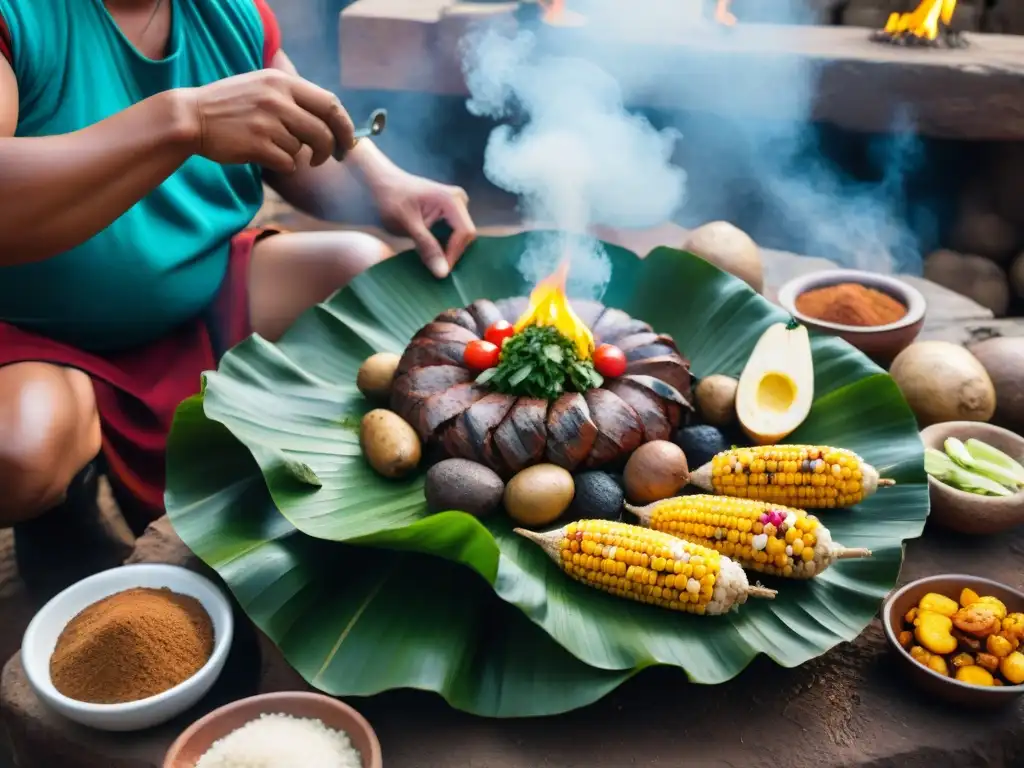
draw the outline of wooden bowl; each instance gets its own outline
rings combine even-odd
[[[883,604],[882,620],[887,640],[895,651],[904,669],[913,683],[929,694],[948,702],[962,706],[977,707],[995,707],[1011,703],[1024,692],[1024,685],[989,687],[972,685],[942,675],[915,661],[898,642],[898,634],[902,628],[902,618],[927,593],[934,592],[958,601],[961,590],[966,586],[983,596],[994,596],[1005,604],[1009,612],[1024,612],[1024,593],[997,582],[979,577],[961,574],[946,574],[921,579],[911,582],[889,596]]]
[[[243,699],[215,710],[192,725],[175,741],[164,758],[163,768],[192,768],[216,741],[264,714],[284,714],[296,717],[320,719],[327,727],[347,733],[353,745],[361,754],[363,768],[382,768],[382,752],[377,736],[365,718],[348,705],[324,695],[300,692],[282,692],[261,695]]]
[[[1024,491],[1008,497],[983,496],[962,491],[929,477],[930,502],[931,506],[930,519],[940,526],[965,534],[985,535],[1003,532],[1024,523]],[[924,446],[942,451],[945,439],[952,436],[966,442],[970,437],[982,441],[1002,451],[1019,462],[1024,455],[1024,439],[1012,432],[983,422],[955,421],[935,424],[923,429],[920,434]]]
[[[924,324],[927,303],[922,294],[912,286],[894,277],[860,270],[844,269],[830,269],[799,276],[784,284],[778,291],[778,302],[789,313],[809,328],[840,337],[875,360],[886,365],[915,340]],[[807,316],[797,310],[796,301],[799,296],[809,291],[843,283],[856,283],[887,294],[908,308],[905,316],[894,323],[873,327],[851,326],[828,322]]]

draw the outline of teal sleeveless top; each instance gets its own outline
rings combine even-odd
[[[201,313],[212,302],[226,274],[231,238],[250,223],[263,201],[260,169],[250,165],[222,166],[200,157],[192,157],[161,185],[88,242],[55,257],[33,264],[0,268],[0,320],[92,352],[126,349],[155,339]],[[141,55],[122,33],[100,0],[0,0],[0,16],[8,26],[20,98],[20,116],[16,136],[34,137],[69,133],[104,119],[156,93],[176,88],[200,86],[226,77],[260,69],[263,65],[264,28],[254,0],[172,0],[172,23],[166,58],[154,61]]]

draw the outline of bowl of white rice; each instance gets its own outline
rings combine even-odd
[[[367,720],[351,707],[335,699],[320,694],[297,692],[281,692],[261,695],[243,699],[215,710],[189,727],[172,745],[164,760],[164,768],[341,768],[382,768],[382,754],[378,738]]]

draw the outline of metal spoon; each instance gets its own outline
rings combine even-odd
[[[377,109],[373,111],[365,122],[363,127],[356,130],[353,135],[356,140],[378,135],[385,129],[387,121],[387,113],[386,109]]]

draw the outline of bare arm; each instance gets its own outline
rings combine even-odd
[[[0,200],[4,201],[0,208],[0,267],[44,260],[81,244],[113,222],[170,176],[193,152],[197,138],[188,105],[173,92],[159,94],[101,122],[69,134],[37,138],[14,138],[18,117],[18,87],[15,74],[7,60],[0,55]]]
[[[344,163],[331,159],[316,167],[310,165],[311,151],[306,147],[298,154],[296,172],[286,174],[269,172],[266,176],[267,183],[290,204],[306,213],[327,220],[343,222],[346,213],[358,205],[358,201],[366,192],[358,186],[357,179],[368,185],[384,183],[401,172],[371,141],[363,139],[344,159]],[[271,63],[274,69],[298,76],[297,68],[282,49],[276,53]]]

